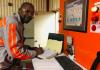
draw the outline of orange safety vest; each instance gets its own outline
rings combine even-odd
[[[16,24],[12,23],[13,24],[9,24],[8,37],[8,46],[10,51],[14,58],[18,58],[22,60],[25,60],[31,58],[31,56],[23,53],[22,55],[21,51],[17,48],[16,35]],[[4,27],[5,30],[6,26],[6,18],[2,18],[4,19],[0,20],[0,27]],[[0,46],[4,46],[4,42],[3,38],[0,38]],[[5,46],[5,48],[6,48],[6,47]]]
[[[2,38],[0,38],[0,47],[3,47],[4,46],[4,42]]]
[[[0,27],[4,27],[2,26],[6,27],[6,18],[2,19],[4,20],[0,20]],[[3,38],[0,38],[0,47],[3,47],[4,46],[4,42]]]

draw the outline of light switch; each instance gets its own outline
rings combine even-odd
[[[71,36],[67,36],[67,41],[68,45],[72,45],[72,37]]]

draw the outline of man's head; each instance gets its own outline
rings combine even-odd
[[[24,23],[28,23],[32,18],[34,14],[34,6],[30,3],[26,2],[22,4],[18,11],[18,12],[20,16],[21,22]]]

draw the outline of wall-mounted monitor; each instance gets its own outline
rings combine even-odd
[[[88,13],[87,8],[88,10],[88,0],[67,0],[66,2],[65,0],[64,9],[64,29],[76,31],[86,32],[87,21],[88,17],[87,19],[88,14],[86,13]]]

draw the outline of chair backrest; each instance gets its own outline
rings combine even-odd
[[[90,70],[100,70],[100,51],[98,51],[97,54],[97,56],[92,65]]]
[[[64,35],[62,34],[50,33],[49,34],[48,40],[49,39],[51,39],[60,41],[64,41]]]
[[[62,34],[50,33],[49,34],[48,39],[57,40],[58,41],[62,41],[62,48],[61,53],[63,51],[64,41],[64,35]]]

